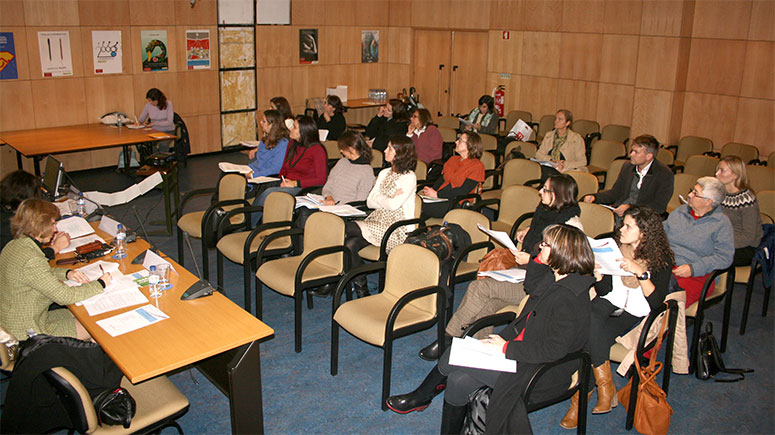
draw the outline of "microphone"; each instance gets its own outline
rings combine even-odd
[[[183,236],[190,253],[197,272],[197,274],[200,279],[189,287],[181,296],[181,300],[192,300],[211,295],[213,294],[214,290],[209,282],[201,278],[201,272],[197,263],[195,254],[191,246],[188,234],[184,232]]]
[[[143,222],[138,213],[134,204],[131,207],[133,212],[136,217],[144,238],[149,243],[150,247],[149,249],[157,254],[161,255],[158,249],[152,241],[146,231],[144,227]],[[137,255],[132,261],[132,264],[143,264],[147,250]]]

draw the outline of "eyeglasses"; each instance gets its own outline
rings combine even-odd
[[[691,188],[688,192],[689,195],[692,195],[697,198],[704,199],[710,199],[706,197],[700,195],[695,188]]]
[[[539,190],[547,193],[553,193],[553,190],[550,189],[545,187],[546,186],[542,186]]]
[[[545,247],[550,247],[550,244],[548,242],[544,241],[541,241],[539,245],[539,249],[543,249]]]

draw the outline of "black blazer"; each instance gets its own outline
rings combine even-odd
[[[408,129],[409,121],[396,121],[394,118],[388,119],[384,117],[376,116],[369,122],[365,132],[367,136],[374,139],[372,147],[374,149],[384,152],[391,137],[397,135],[406,136]]]
[[[634,205],[640,205],[647,206],[662,214],[666,212],[666,207],[673,193],[674,179],[674,173],[665,164],[655,159],[644,178],[637,201]],[[629,194],[632,182],[635,178],[635,166],[628,162],[623,165],[615,184],[611,189],[595,194],[595,202],[610,205],[617,207],[622,204]]]

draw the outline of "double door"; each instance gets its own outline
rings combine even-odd
[[[486,89],[486,81],[488,46],[488,32],[433,30],[415,30],[413,84],[420,96],[422,104],[429,109],[434,118],[452,114],[466,114],[476,106],[480,96],[489,93]]]

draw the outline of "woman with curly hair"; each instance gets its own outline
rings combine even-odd
[[[278,110],[265,110],[259,122],[263,135],[258,147],[250,150],[248,158],[255,159],[247,165],[252,169],[252,177],[266,176],[279,173],[283,164],[289,140],[289,131],[286,127],[284,121],[283,116]]]
[[[597,389],[597,403],[592,412],[598,414],[606,413],[618,405],[615,386],[612,379],[609,357],[609,351],[616,338],[634,327],[655,308],[663,303],[667,293],[674,257],[663,228],[661,216],[649,207],[633,206],[624,213],[623,224],[617,234],[617,242],[623,255],[620,261],[621,269],[632,274],[627,276],[595,275],[598,281],[594,287],[597,293],[591,304],[591,320],[589,340],[587,345],[591,358]],[[562,428],[571,429],[577,426],[578,392],[572,398],[570,409],[561,422]]]

